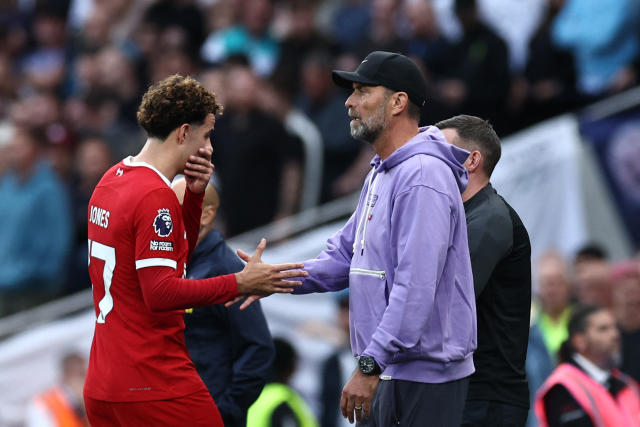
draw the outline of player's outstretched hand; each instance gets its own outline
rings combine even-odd
[[[301,285],[301,281],[285,280],[287,279],[305,277],[309,274],[303,270],[304,265],[300,263],[270,264],[263,263],[261,259],[262,254],[266,246],[266,240],[262,239],[256,249],[252,257],[239,249],[238,255],[247,262],[244,269],[236,274],[239,298],[230,303],[237,302],[241,297],[251,295],[242,305],[240,309],[244,308],[260,297],[270,295],[274,293],[292,293],[294,287]]]
[[[211,162],[212,153],[213,149],[210,145],[209,146],[199,148],[197,155],[191,155],[185,165],[184,172],[187,185],[190,191],[198,194],[204,192],[215,167]]]

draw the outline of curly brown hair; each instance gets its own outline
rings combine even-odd
[[[138,123],[146,130],[149,136],[164,140],[175,129],[185,123],[194,124],[202,124],[209,113],[218,114],[222,112],[222,106],[216,102],[216,96],[191,77],[175,74],[151,86],[143,96],[142,100],[137,112]]]

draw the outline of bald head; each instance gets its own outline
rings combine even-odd
[[[214,225],[213,223],[216,216],[219,205],[220,204],[218,194],[214,186],[209,182],[206,187],[205,194],[203,201],[202,211],[200,221],[200,229],[198,237],[198,243],[213,229]],[[172,189],[175,193],[181,205],[183,205],[186,188],[186,181],[184,178],[180,178],[172,183]]]
[[[208,206],[209,206],[216,210],[218,209],[220,203],[218,194],[214,186],[210,183],[208,183],[205,192],[203,203],[203,209]],[[186,189],[186,181],[183,177],[174,181],[172,185],[172,189],[176,195],[181,205],[184,200],[184,196]]]

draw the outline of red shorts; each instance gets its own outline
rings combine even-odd
[[[184,397],[168,400],[136,402],[108,402],[93,399],[85,396],[85,406],[91,426],[95,427],[110,426],[192,426],[225,427],[217,407],[209,393],[203,390]]]

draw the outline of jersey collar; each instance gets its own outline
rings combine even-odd
[[[160,176],[167,186],[171,187],[171,183],[167,177],[163,175],[160,171],[153,166],[145,162],[137,162],[133,161],[133,156],[127,156],[123,161],[123,165],[131,167],[144,167],[148,168],[152,170]]]

